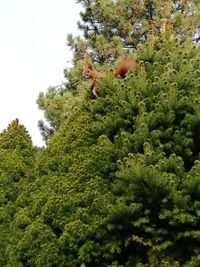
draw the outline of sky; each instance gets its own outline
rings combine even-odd
[[[71,33],[76,36],[81,34],[78,30],[77,23],[80,19],[79,15],[81,8],[80,4],[76,4],[74,0],[0,0],[0,132],[7,128],[12,121],[18,118],[20,123],[24,125],[31,137],[34,145],[39,146],[44,146],[38,126],[38,120],[44,119],[42,111],[38,109],[36,101],[40,92],[46,92],[49,87],[59,85],[64,81],[64,70],[68,65],[72,57],[72,53],[66,45],[67,34]]]

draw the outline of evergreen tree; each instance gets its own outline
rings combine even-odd
[[[84,46],[89,50],[93,59],[98,62],[103,63],[109,59],[118,58],[124,49],[137,49],[137,44],[146,41],[150,32],[158,36],[169,33],[184,38],[189,35],[191,36],[197,26],[199,28],[199,15],[198,11],[199,5],[198,1],[193,1],[187,0],[183,1],[175,0],[164,1],[156,0],[152,1],[146,0],[139,0],[135,1],[129,0],[120,0],[116,1],[108,0],[92,0],[90,1],[80,0],[77,2],[83,4],[84,10],[81,14],[82,21],[79,24],[79,28],[84,31],[84,35],[86,42],[81,42],[79,37],[72,42],[72,37],[68,36],[69,43],[75,50],[75,52],[83,50]]]
[[[72,112],[75,107],[81,103],[81,100],[79,96],[75,97],[70,91],[61,87],[59,89],[52,87],[50,87],[45,95],[43,94],[45,93],[40,93],[38,99],[37,98],[37,103],[40,109],[44,111],[45,120],[49,123],[47,124],[42,120],[39,121],[39,127],[44,140],[48,141],[55,131],[57,131],[65,119],[66,119],[70,112]]]
[[[199,13],[200,7],[198,1],[192,1],[188,0],[180,1],[174,1],[170,0],[164,2],[159,0],[153,1],[146,0],[144,1],[121,0],[116,1],[108,0],[92,0],[88,1],[84,0],[79,0],[78,3],[82,4],[84,9],[81,13],[81,19],[83,20],[78,23],[79,27],[84,33],[84,38],[78,37],[74,37],[70,33],[67,39],[68,45],[73,52],[73,68],[65,70],[66,84],[58,88],[54,87],[49,89],[46,94],[40,94],[37,102],[40,109],[44,110],[45,118],[48,123],[40,121],[39,126],[45,140],[48,140],[58,128],[74,107],[80,106],[84,100],[85,91],[80,84],[82,67],[91,61],[95,62],[98,69],[104,71],[115,68],[119,62],[121,58],[130,54],[133,58],[133,52],[137,49],[137,44],[146,42],[150,34],[157,36],[164,36],[168,38],[173,35],[182,41],[187,38],[198,39],[198,35],[194,33],[199,28]],[[137,59],[136,54],[134,54],[134,58]]]
[[[35,150],[33,147],[31,139],[24,126],[20,125],[17,118],[9,125],[7,129],[3,131],[0,135],[0,181],[1,185],[0,210],[1,210],[0,215],[0,266],[5,266],[6,262],[6,250],[9,250],[9,244],[16,233],[14,231],[11,235],[12,229],[10,227],[10,223],[13,219],[16,210],[15,205],[17,198],[23,190],[25,190],[28,185],[31,181],[33,176],[32,170],[35,160]]]
[[[137,264],[151,266],[186,266],[198,261],[199,247],[199,240],[198,236],[199,220],[198,168],[199,164],[199,111],[198,106],[199,84],[199,74],[198,67],[200,56],[200,50],[190,40],[181,44],[175,39],[167,40],[153,37],[148,43],[138,46],[137,55],[139,60],[143,62],[138,73],[129,73],[125,79],[114,79],[109,88],[103,82],[100,86],[101,97],[90,101],[84,106],[69,116],[52,139],[38,161],[36,173],[37,178],[29,190],[31,196],[26,207],[27,217],[27,224],[22,228],[18,222],[21,215],[18,211],[11,225],[20,233],[12,249],[16,262],[25,266],[136,266]],[[10,255],[9,262],[13,259]]]
[[[51,129],[56,133],[49,139],[47,134],[48,147],[39,154],[33,170],[34,180],[18,192],[14,200],[14,208],[6,207],[6,214],[12,210],[12,214],[6,222],[11,233],[7,236],[4,228],[2,252],[6,252],[7,257],[2,259],[4,266],[83,266],[115,267],[136,266],[199,266],[199,232],[199,154],[200,150],[199,135],[200,114],[199,105],[200,80],[199,75],[200,49],[186,34],[189,19],[195,20],[198,13],[189,1],[167,1],[165,5],[160,1],[137,1],[138,7],[131,1],[105,1],[78,1],[85,4],[86,13],[82,15],[86,24],[81,26],[85,32],[86,40],[71,40],[71,45],[75,52],[74,68],[67,74],[70,78],[69,83],[64,90],[49,89],[46,96],[40,95],[38,104],[46,113]],[[108,63],[104,64],[106,57],[112,62],[112,41],[118,43],[117,49],[119,57],[127,53],[122,48],[128,45],[137,50],[129,50],[130,56],[137,59],[140,67],[136,72],[128,72],[125,79],[114,78],[111,71],[109,76],[99,82],[100,97],[93,99],[87,87],[87,83],[80,78],[81,72],[80,64],[84,54],[85,48],[89,49],[98,69],[103,70],[114,68]],[[129,14],[132,25],[141,23],[140,33],[129,38],[129,29],[123,28],[128,22]],[[111,30],[118,13],[116,36]],[[153,20],[152,30],[146,26],[148,20]],[[69,94],[70,84],[79,80],[76,89],[72,86]],[[70,100],[64,108],[64,102]],[[174,33],[180,29],[178,36]],[[62,115],[67,111],[67,116]]]

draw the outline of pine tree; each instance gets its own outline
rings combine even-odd
[[[37,103],[40,109],[44,111],[44,116],[47,122],[46,124],[43,120],[40,120],[38,124],[43,138],[46,141],[48,141],[52,135],[56,132],[67,117],[73,110],[76,106],[80,105],[81,101],[81,99],[78,95],[77,97],[73,96],[72,92],[69,91],[61,87],[59,88],[50,87],[45,95],[43,94],[45,93],[40,93],[38,99],[37,98]]]
[[[125,30],[119,23],[118,37],[110,34],[115,14],[121,10],[122,25],[128,23],[128,13],[124,11],[134,1],[78,1],[85,4],[86,10],[84,27],[86,40],[70,40],[75,51],[74,68],[67,75],[79,81],[76,91],[69,95],[75,101],[80,94],[80,102],[71,109],[66,117],[62,115],[64,111],[62,93],[49,89],[47,97],[40,95],[41,107],[48,111],[48,118],[55,133],[48,141],[47,148],[39,155],[34,170],[35,179],[15,200],[15,214],[11,217],[9,242],[5,246],[8,257],[4,261],[4,266],[97,266],[101,267],[146,266],[199,266],[199,154],[200,150],[199,139],[199,73],[200,49],[186,34],[188,20],[196,19],[197,11],[190,17],[188,12],[194,12],[189,1],[167,1],[164,5],[159,1],[143,1],[145,5],[141,9],[142,1],[138,5],[139,10],[131,18],[131,23],[147,21],[152,18],[156,28],[147,30],[147,36],[141,41],[142,31],[138,37],[131,38],[131,46],[137,50],[129,50],[130,55],[138,60],[139,66],[137,71],[127,73],[125,79],[113,77],[112,72],[108,79],[103,79],[99,83],[100,98],[92,98],[85,81],[79,79],[81,74],[80,64],[85,48],[90,49],[96,67],[102,70],[114,67],[105,61],[101,54],[109,56],[115,36],[121,50],[119,57],[126,53],[122,48],[130,43]],[[170,12],[169,6],[173,8],[172,17]],[[179,28],[181,33],[174,34]]]
[[[137,45],[142,42],[146,42],[150,33],[153,33],[158,36],[171,33],[182,38],[189,34],[191,35],[194,31],[196,27],[199,27],[198,12],[199,5],[198,1],[173,1],[169,0],[164,2],[159,0],[153,1],[146,0],[144,1],[139,0],[135,1],[129,0],[124,1],[124,0],[115,1],[109,0],[94,0],[90,1],[81,0],[77,1],[82,4],[85,9],[81,14],[82,21],[79,24],[79,28],[84,31],[84,35],[86,42],[81,42],[79,37],[72,42],[73,38],[69,35],[69,43],[76,52],[83,50],[84,47],[88,49],[93,59],[98,62],[103,63],[109,59],[116,58],[120,56],[124,51],[126,49],[130,50],[137,49]]]
[[[85,98],[85,89],[80,84],[82,67],[91,61],[96,63],[96,68],[101,71],[105,71],[115,68],[123,56],[133,56],[133,52],[136,50],[139,43],[145,43],[151,34],[158,36],[166,36],[168,39],[172,35],[183,41],[189,36],[189,38],[198,39],[195,33],[199,26],[199,5],[198,1],[165,1],[165,3],[159,0],[153,1],[146,0],[142,1],[122,0],[118,1],[104,0],[94,0],[90,1],[80,0],[78,2],[85,8],[81,15],[82,21],[79,22],[79,27],[84,33],[84,38],[78,37],[74,37],[70,33],[67,39],[68,45],[73,52],[73,68],[65,70],[65,74],[66,82],[65,86],[50,88],[46,95],[41,94],[37,101],[40,109],[44,110],[48,125],[41,121],[39,125],[44,139],[48,140],[69,114],[73,108],[81,105]],[[77,97],[71,97],[70,92]]]
[[[66,120],[52,139],[38,161],[37,178],[31,188],[31,198],[27,207],[29,222],[21,232],[21,237],[15,245],[18,261],[26,265],[51,266],[82,266],[135,266],[140,263],[149,266],[180,266],[184,263],[197,262],[199,243],[198,239],[199,217],[198,179],[199,153],[198,137],[199,113],[198,107],[199,79],[198,67],[200,55],[199,49],[190,40],[181,44],[175,39],[166,40],[153,37],[148,43],[138,46],[138,59],[143,62],[138,73],[129,73],[125,79],[114,79],[110,89],[101,84],[101,97],[95,100],[90,100],[82,110],[78,110]],[[13,226],[20,217],[20,213],[16,213]]]

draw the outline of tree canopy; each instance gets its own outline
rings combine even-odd
[[[79,24],[84,33],[83,37],[68,36],[68,43],[74,54],[73,67],[65,72],[67,83],[58,88],[50,87],[46,94],[40,94],[37,103],[44,112],[47,120],[47,125],[41,121],[40,126],[47,145],[41,149],[33,147],[30,137],[23,126],[15,119],[4,132],[0,134],[0,178],[1,184],[0,229],[0,266],[33,267],[77,267],[133,267],[200,266],[200,194],[199,190],[200,174],[200,69],[200,48],[194,38],[194,33],[198,26],[199,10],[197,1],[128,1],[78,0],[84,7]],[[92,62],[97,70],[106,73],[98,82],[100,96],[96,98],[88,88],[88,81],[82,77],[82,65]],[[114,77],[113,71],[124,56],[132,58],[138,62],[139,68],[135,71],[127,73],[125,78]]]

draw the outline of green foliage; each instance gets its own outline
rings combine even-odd
[[[164,266],[179,266],[198,262],[199,244],[199,169],[199,112],[198,108],[199,78],[197,67],[199,60],[199,48],[188,42],[180,44],[173,38],[169,41],[152,36],[148,43],[138,46],[137,56],[140,61],[140,69],[135,73],[129,73],[125,79],[110,78],[109,83],[102,81],[99,88],[101,96],[95,100],[86,97],[80,107],[71,112],[48,143],[47,147],[38,157],[35,172],[36,179],[18,197],[15,203],[16,210],[11,223],[13,231],[7,264],[11,264],[14,253],[16,263],[25,266]]]
[[[142,1],[122,0],[118,1],[104,0],[94,0],[90,1],[80,0],[76,2],[83,4],[84,10],[81,14],[82,21],[78,23],[80,29],[83,30],[85,38],[75,37],[71,34],[68,35],[67,40],[68,45],[73,53],[73,67],[65,70],[65,77],[67,80],[64,86],[56,87],[51,87],[46,94],[41,93],[37,101],[39,108],[44,111],[45,118],[49,124],[46,125],[43,120],[38,123],[44,140],[48,141],[61,124],[73,109],[80,106],[85,101],[86,91],[88,87],[82,80],[81,73],[84,66],[91,61],[97,63],[100,71],[106,71],[105,62],[111,70],[116,67],[121,59],[125,56],[131,57],[137,60],[137,55],[132,53],[137,49],[138,44],[144,43],[149,39],[151,35],[158,36],[161,38],[168,39],[175,37],[181,41],[187,39],[187,37],[192,38],[195,28],[199,26],[199,4],[195,1],[168,1],[163,4],[161,0],[155,1]]]
[[[40,109],[44,111],[44,114],[45,118],[49,124],[50,125],[45,125],[44,121],[40,121],[39,123],[39,127],[44,140],[47,141],[60,126],[70,113],[78,106],[80,106],[81,100],[80,96],[76,96],[76,97],[70,92],[61,88],[58,89],[54,88],[49,88],[46,94],[42,93],[40,93],[38,99],[37,98],[37,103]]]
[[[33,147],[30,137],[24,127],[18,123],[18,120],[14,120],[8,127],[5,131],[0,134],[0,184],[1,184],[0,211],[0,265],[5,266],[6,262],[6,258],[5,256],[6,250],[9,250],[9,244],[13,238],[16,239],[12,235],[12,231],[10,227],[10,222],[13,220],[15,212],[15,202],[17,198],[26,188],[33,178],[33,168],[35,161],[35,155],[36,151]],[[22,266],[17,264],[13,266]]]
[[[180,40],[173,32],[188,24],[188,0],[173,6],[172,29],[163,30],[162,17],[169,19],[172,10],[171,1],[167,1],[164,7],[160,1],[154,1],[155,10],[152,10],[152,2],[139,0],[137,8],[133,1],[81,1],[87,11],[81,16],[86,24],[81,26],[85,31],[86,41],[68,36],[71,47],[76,51],[74,60],[75,66],[68,74],[69,82],[65,88],[58,89],[50,88],[46,95],[41,94],[38,99],[38,104],[45,113],[49,126],[42,125],[44,136],[48,140],[46,149],[37,152],[32,146],[31,141],[24,128],[15,120],[0,137],[0,177],[1,181],[0,212],[0,266],[36,267],[44,266],[119,267],[138,267],[199,266],[200,244],[199,220],[200,212],[200,161],[199,157],[200,147],[199,71],[200,49],[188,38]],[[111,58],[114,41],[118,52],[113,57],[123,54],[123,46],[130,44],[138,49],[129,52],[129,56],[138,60],[140,68],[134,72],[129,71],[124,79],[114,77],[108,62],[103,66],[96,64],[98,69],[104,69],[107,76],[99,81],[100,98],[93,98],[87,88],[87,83],[81,79],[81,55],[86,47],[91,48],[92,56],[96,62],[103,63],[106,57]],[[144,26],[137,35],[130,36],[129,17],[132,26],[142,21]],[[158,24],[158,28],[150,30],[146,25],[150,18]],[[143,30],[148,30],[148,40],[140,43]],[[116,27],[117,34],[111,31],[112,27]],[[175,13],[176,8],[180,15]]]
[[[121,0],[114,1],[110,0],[94,0],[90,1],[81,0],[77,1],[84,6],[84,10],[81,14],[82,21],[79,24],[79,28],[84,31],[84,36],[86,40],[85,47],[89,48],[92,57],[95,61],[102,62],[106,61],[107,59],[118,58],[121,54],[126,52],[122,48],[135,49],[139,43],[146,41],[150,33],[163,37],[168,37],[172,34],[179,37],[188,35],[191,36],[195,28],[199,26],[198,18],[199,16],[199,5],[198,1],[165,1],[164,5],[162,1],[158,0],[152,1],[147,0],[143,1]],[[77,50],[77,47],[84,47],[79,37],[75,47],[72,41],[72,36],[69,40],[69,45]]]
[[[34,149],[31,140],[24,127],[19,124],[17,120],[12,122],[4,132],[0,134],[0,170],[1,184],[3,187],[3,194],[1,195],[2,203],[4,203],[11,200],[12,201],[16,199],[19,189],[23,183],[23,181],[29,179],[32,171],[31,169],[34,163]]]

